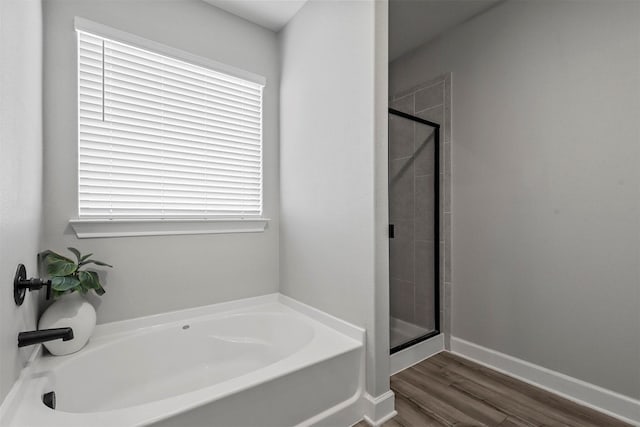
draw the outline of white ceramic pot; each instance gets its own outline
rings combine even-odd
[[[84,347],[87,343],[92,334],[96,324],[96,312],[93,306],[78,292],[73,292],[61,296],[49,307],[45,311],[41,317],[38,326],[39,329],[45,329],[69,327],[73,329],[74,338],[68,341],[56,340],[45,342],[44,345],[52,354],[57,356],[70,354],[78,351]]]

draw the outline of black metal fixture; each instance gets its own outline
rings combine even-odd
[[[392,354],[426,340],[440,333],[440,244],[440,230],[439,226],[440,220],[440,137],[440,124],[414,116],[392,108],[388,109],[389,114],[397,116],[419,123],[427,125],[434,128],[434,214],[434,222],[433,226],[434,234],[434,307],[435,318],[434,320],[435,328],[433,331],[409,341],[401,344],[390,349],[390,353]],[[389,238],[395,238],[395,229],[394,224],[389,224]]]
[[[58,339],[62,339],[64,341],[68,341],[74,338],[73,330],[69,327],[62,327],[64,328],[59,328],[20,332],[18,335],[18,347],[24,347]]]
[[[46,393],[42,396],[42,400],[45,406],[50,407],[48,408],[55,409],[56,407],[56,395],[54,391],[53,391]]]
[[[14,301],[19,307],[23,303],[27,289],[30,291],[39,290],[43,287],[47,287],[46,299],[50,299],[51,295],[51,281],[38,278],[33,278],[27,279],[26,269],[23,264],[19,264],[14,277]]]

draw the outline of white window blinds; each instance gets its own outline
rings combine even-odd
[[[84,32],[78,30],[79,134],[79,218],[193,218],[256,217],[262,214],[262,85],[173,58]]]

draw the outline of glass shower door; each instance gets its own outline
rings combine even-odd
[[[389,188],[390,288],[390,337],[391,353],[398,351],[439,333],[439,160],[439,124],[389,108]]]

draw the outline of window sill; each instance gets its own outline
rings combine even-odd
[[[265,218],[247,218],[245,219],[71,219],[69,223],[78,238],[99,238],[145,236],[172,235],[213,234],[234,233],[247,233],[264,232],[269,219]]]

